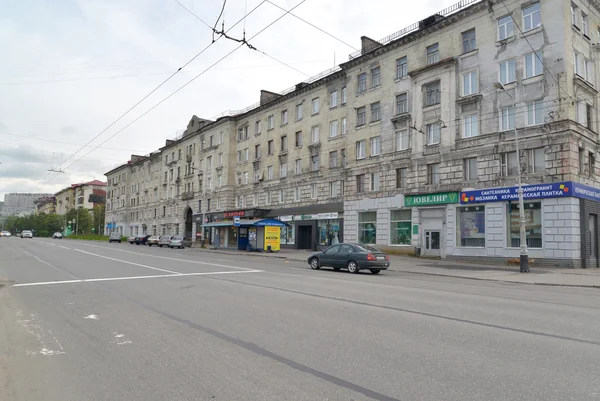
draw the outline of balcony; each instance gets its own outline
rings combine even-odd
[[[193,155],[191,154],[187,154],[186,157],[186,162],[188,162],[188,163],[192,161],[193,157]]]
[[[187,192],[183,192],[181,196],[181,199],[184,200],[188,200],[193,199],[194,195],[194,193],[193,191],[189,191]]]

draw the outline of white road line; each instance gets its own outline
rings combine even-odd
[[[186,273],[162,275],[144,276],[118,277],[89,279],[71,280],[60,281],[39,282],[16,284],[11,287],[24,287],[39,286],[63,284],[96,282],[113,281],[133,280],[142,279],[180,277],[211,275],[217,275],[245,273],[254,273],[265,272],[262,270],[252,270],[248,271],[229,271],[213,272],[191,273]]]
[[[78,249],[73,249],[76,251],[86,254],[102,258],[119,262],[146,268],[173,274],[181,274],[181,273],[174,271],[163,269],[158,268],[145,265],[113,258],[97,254],[92,253]]]
[[[60,248],[69,250],[72,248],[65,247],[60,245],[56,245]]]

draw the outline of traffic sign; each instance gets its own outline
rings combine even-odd
[[[234,219],[234,225],[235,227],[239,227],[240,225],[240,218],[239,216],[235,216]]]

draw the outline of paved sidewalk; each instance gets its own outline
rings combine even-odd
[[[473,264],[438,260],[422,259],[409,256],[400,256],[390,255],[391,261],[390,270],[401,272],[463,278],[468,279],[530,284],[562,286],[587,287],[600,288],[600,269],[532,268],[530,274],[520,274],[518,266],[509,266]],[[307,258],[313,251],[305,251],[284,249],[277,253],[255,252],[247,252],[232,250],[215,250],[199,248],[190,248],[201,252],[227,254],[233,254],[246,257],[259,257],[274,258],[307,263]]]

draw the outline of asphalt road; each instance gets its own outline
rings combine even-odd
[[[301,263],[270,259],[209,254],[194,250],[173,250],[123,244],[43,239],[1,238],[0,243],[0,335],[0,401],[169,400],[281,401],[286,400],[600,400],[600,290],[506,284],[393,272],[353,274],[328,270],[313,271]]]

